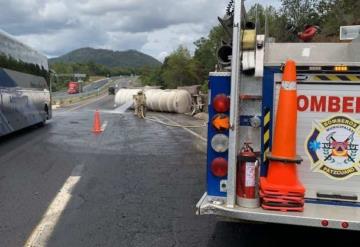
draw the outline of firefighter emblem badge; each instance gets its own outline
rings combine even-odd
[[[360,175],[360,166],[359,162],[360,158],[360,154],[359,150],[360,144],[360,136],[359,134],[360,122],[357,121],[346,116],[336,116],[326,120],[314,123],[313,129],[311,134],[306,141],[306,149],[312,163],[310,168],[315,172],[321,172],[333,179],[347,179],[355,175]]]

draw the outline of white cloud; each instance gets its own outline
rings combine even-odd
[[[46,4],[45,2],[44,8],[40,9],[38,12],[40,18],[46,21],[56,20],[60,20],[64,18],[65,17],[67,18],[71,13],[69,12],[67,7],[65,3],[63,2],[47,2]]]
[[[194,49],[193,42],[203,36],[207,35],[212,26],[217,25],[217,16],[224,14],[228,0],[114,0],[0,0],[0,27],[29,45],[51,56],[61,55],[74,49],[85,47],[106,48],[116,50],[137,49],[153,56],[161,60],[180,45],[186,45],[190,50]],[[269,3],[275,1],[263,0]]]
[[[179,45],[183,45],[187,47],[192,51],[194,50],[193,42],[202,36],[208,35],[207,34],[212,25],[211,26],[211,22],[204,24],[184,24],[174,25],[167,27],[167,28],[152,32],[148,35],[148,39],[145,45],[140,49],[143,51],[150,54],[154,54],[158,58],[164,59],[163,54],[168,54],[172,51],[176,49]]]

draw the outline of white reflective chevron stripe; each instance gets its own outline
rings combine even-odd
[[[290,82],[286,81],[283,81],[281,85],[282,85],[282,89],[287,90],[296,90],[297,88],[297,82],[295,81]]]

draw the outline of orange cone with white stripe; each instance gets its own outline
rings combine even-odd
[[[296,133],[297,127],[297,98],[296,65],[294,61],[291,60],[287,61],[284,69],[283,78],[280,90],[274,134],[272,153],[266,155],[269,161],[268,174],[266,178],[261,178],[260,182],[262,193],[265,195],[272,196],[277,195],[281,197],[288,196],[297,196],[301,198],[304,198],[305,189],[298,179],[297,172],[297,164],[301,163],[302,159],[296,155],[296,141],[297,137]]]

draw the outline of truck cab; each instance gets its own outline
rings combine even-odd
[[[69,82],[68,85],[68,94],[76,94],[80,93],[80,83],[78,82]]]

